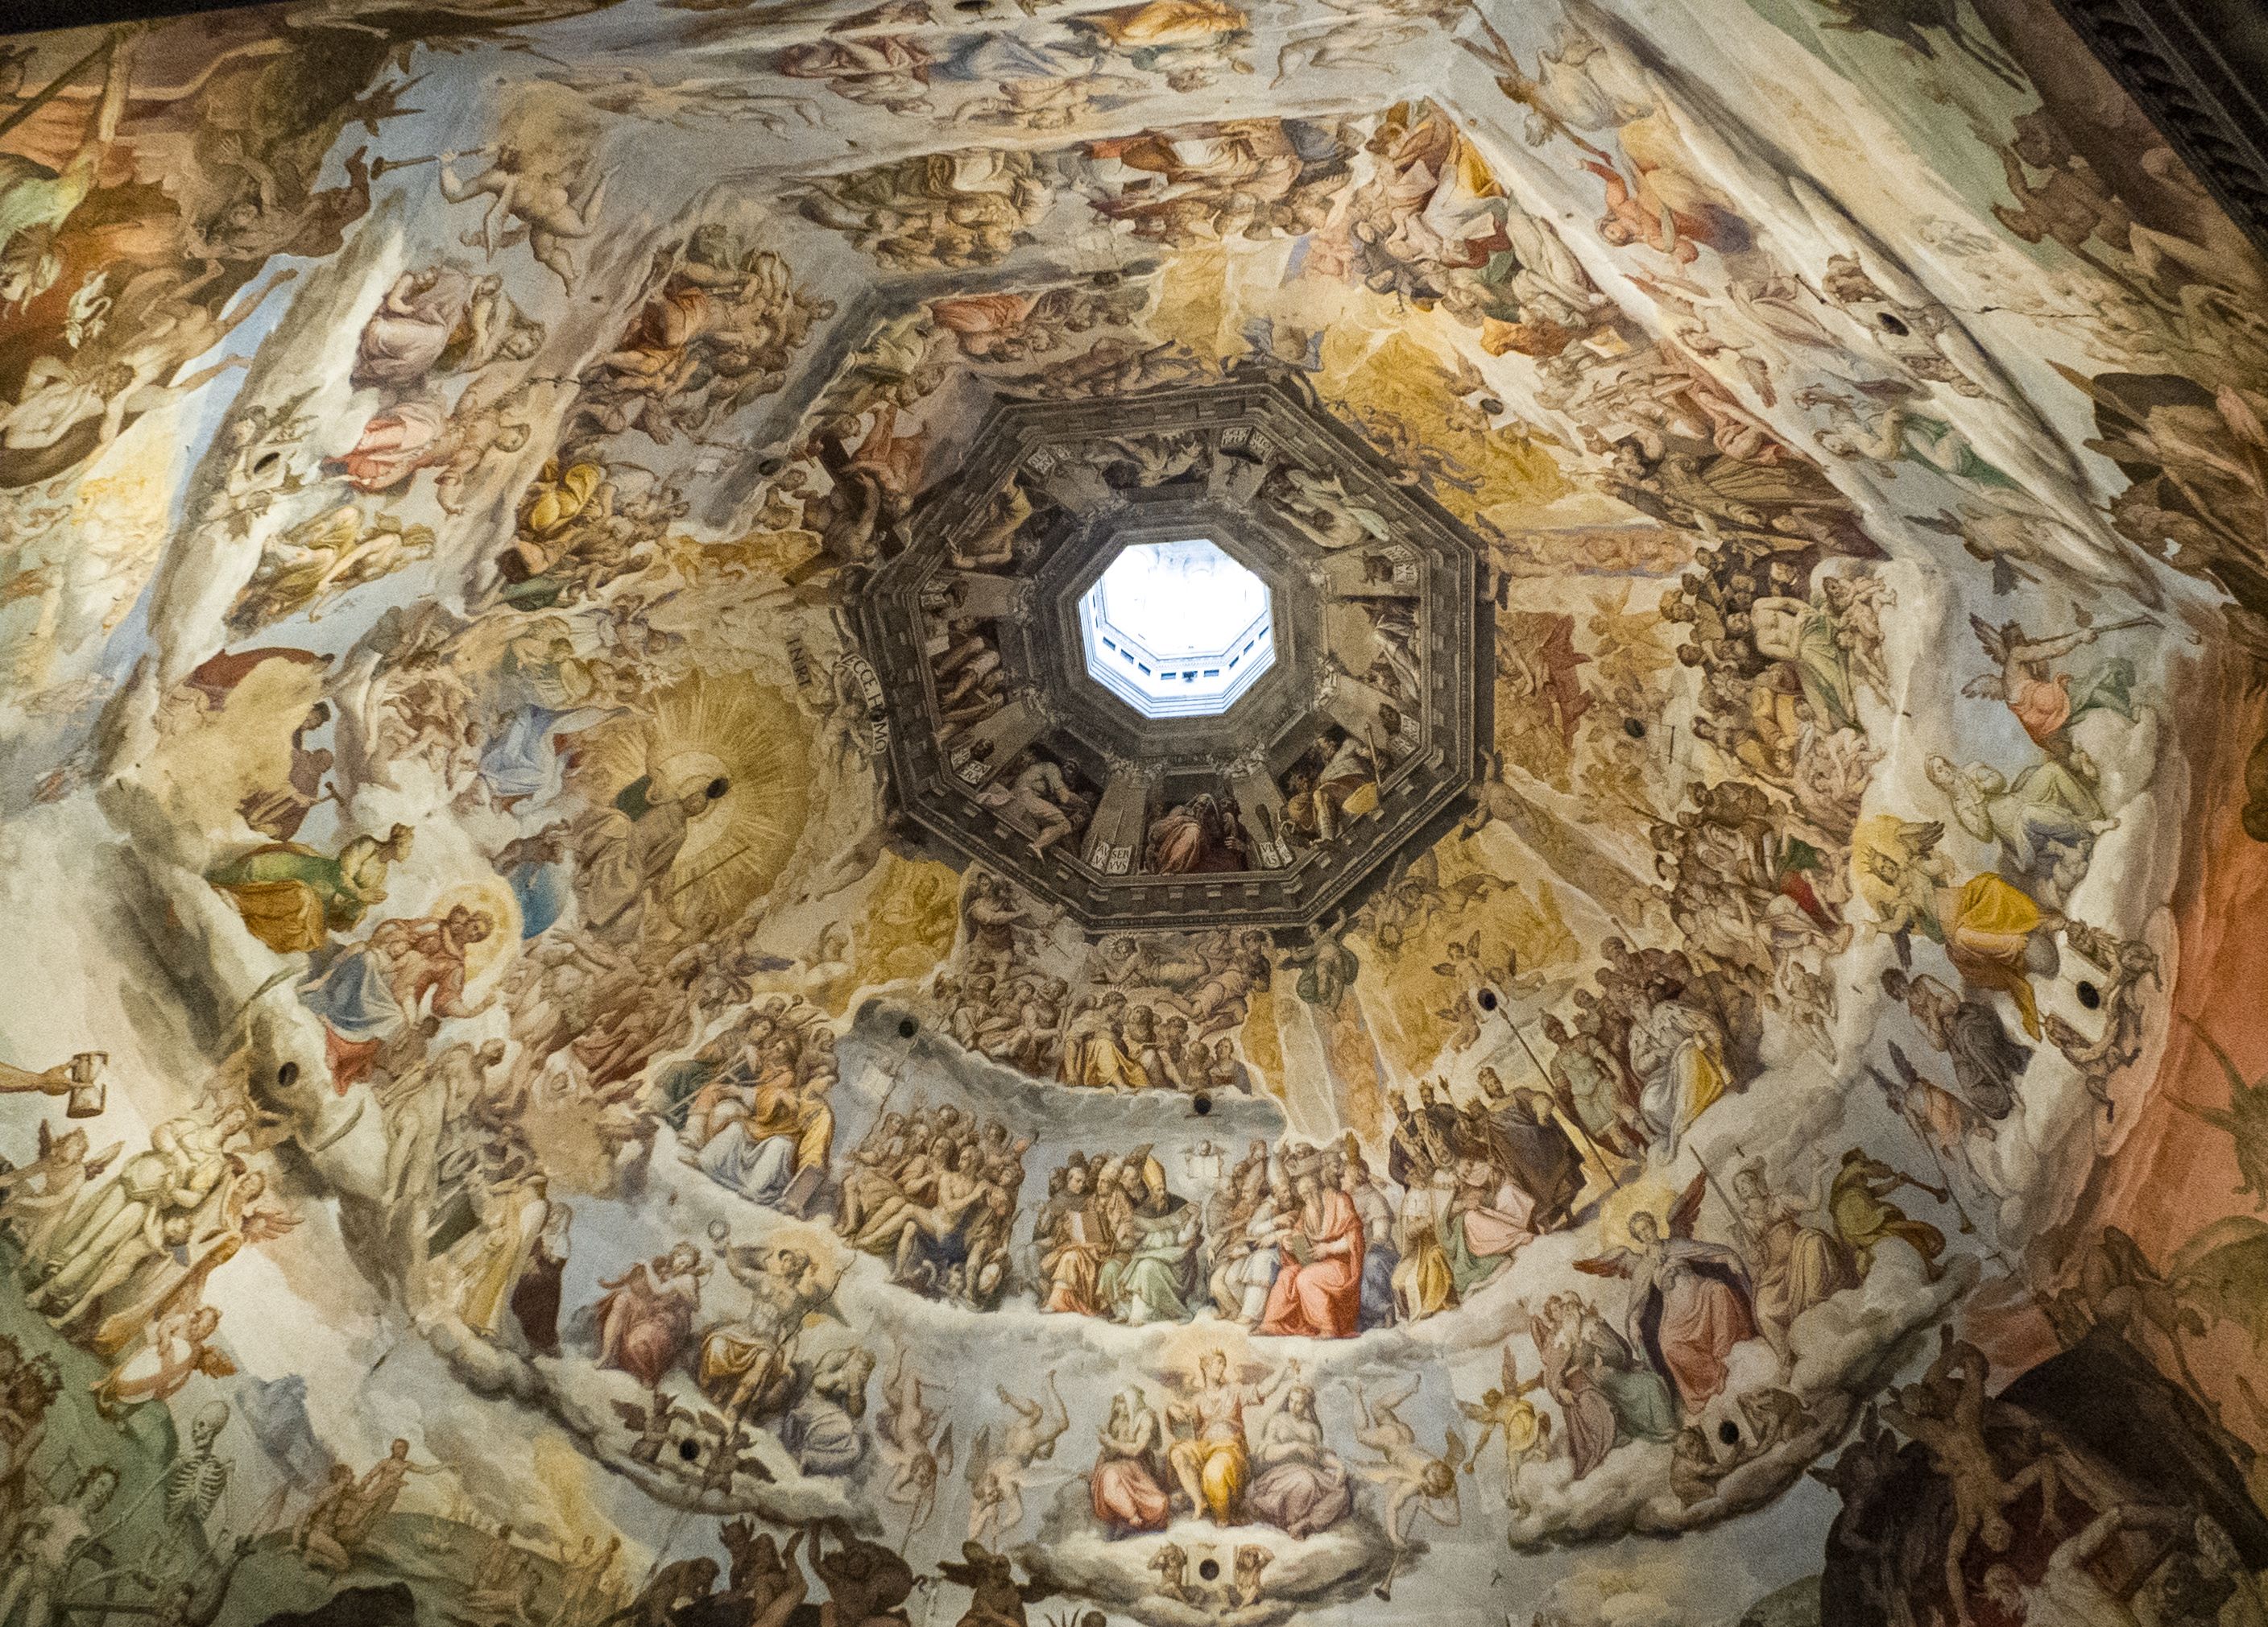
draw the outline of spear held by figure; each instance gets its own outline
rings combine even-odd
[[[1607,1177],[1612,1190],[1620,1190],[1621,1182],[1611,1162],[1577,1115],[1566,1111],[1561,1104],[1560,1115]],[[1546,1089],[1558,1105],[1553,1081],[1528,1043],[1518,1023],[1507,1018],[1507,1023]]]

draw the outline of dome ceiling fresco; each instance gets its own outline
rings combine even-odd
[[[2043,0],[1556,0],[1522,7],[1437,0],[313,0],[13,39],[0,50],[0,1627],[142,1614],[184,1627],[971,1627],[1341,1623],[2257,1623],[2268,1534],[2268,1028],[2257,1017],[2268,856],[2268,267]]]
[[[1473,779],[1489,644],[1476,603],[1477,541],[1448,514],[1397,483],[1383,457],[1324,416],[1299,375],[1243,368],[1229,380],[1115,396],[1089,409],[1013,403],[987,422],[962,466],[909,520],[917,541],[879,567],[866,593],[853,687],[881,695],[896,799],[909,816],[952,846],[1060,904],[1087,929],[1310,924],[1444,816]],[[1156,606],[1165,618],[1150,639],[1227,646],[1150,686],[1155,656],[1106,615]],[[1206,569],[1174,582],[1168,568],[1128,575],[1168,553]],[[1218,691],[1207,704],[1189,704],[1185,676]]]

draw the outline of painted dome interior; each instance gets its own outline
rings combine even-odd
[[[1972,1627],[2268,1624],[2268,261],[2045,0],[291,0],[173,18],[0,36],[0,1627],[150,1616],[165,1627]]]

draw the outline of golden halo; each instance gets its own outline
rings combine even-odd
[[[791,696],[746,674],[697,674],[647,697],[644,715],[602,725],[584,734],[572,783],[593,806],[604,806],[640,777],[652,777],[653,801],[687,795],[721,777],[729,789],[690,821],[672,873],[677,915],[684,921],[729,921],[770,888],[797,845],[814,802],[814,776],[803,719]]]
[[[468,946],[465,958],[466,983],[468,987],[510,956],[516,955],[520,941],[521,917],[517,898],[501,878],[493,878],[460,884],[443,894],[426,912],[432,917],[443,917],[459,905],[489,917],[493,924],[487,937]]]
[[[1852,877],[1857,891],[1879,909],[1886,907],[1895,895],[1893,889],[1874,872],[1867,859],[1875,852],[1889,852],[1896,856],[1899,850],[1898,836],[1904,822],[1894,815],[1880,814],[1862,819],[1853,831],[1850,864]]]
[[[1602,1245],[1609,1248],[1631,1247],[1628,1223],[1640,1211],[1652,1214],[1659,1227],[1666,1235],[1669,1213],[1679,1194],[1656,1176],[1648,1174],[1631,1181],[1609,1195],[1602,1203],[1598,1223]]]

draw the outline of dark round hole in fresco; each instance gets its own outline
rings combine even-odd
[[[1738,1425],[1727,1418],[1720,1422],[1718,1430],[1719,1439],[1723,1445],[1729,1447],[1737,1445],[1740,1439],[1740,1431]]]
[[[917,1034],[919,1026],[917,1020],[910,1017],[901,1019],[898,1027],[898,1033],[902,1038],[911,1039]]]
[[[279,1066],[276,1074],[276,1085],[280,1087],[288,1088],[295,1083],[298,1076],[299,1069],[296,1062],[287,1061]]]
[[[687,1440],[680,1443],[678,1450],[681,1459],[690,1463],[698,1457],[699,1448],[694,1441]]]
[[[1212,1109],[1212,1101],[1209,1094],[1199,1093],[1194,1098],[1192,1103],[1193,1109],[1198,1115],[1207,1115]]]
[[[1903,336],[1909,335],[1911,330],[1907,324],[1896,315],[1889,313],[1881,313],[1876,320],[1882,330],[1893,335]]]
[[[2091,1011],[2099,1008],[2102,1002],[2102,997],[2100,989],[2092,981],[2083,981],[2078,983],[2076,992],[2081,1005]]]
[[[1219,1564],[1215,1560],[1208,1558],[1199,1563],[1198,1572],[1202,1579],[1209,1581],[1218,1579],[1219,1572]]]
[[[1625,718],[1623,725],[1624,730],[1627,736],[1634,740],[1643,739],[1646,733],[1646,724],[1641,719],[1633,717]]]
[[[281,460],[281,453],[272,450],[260,456],[253,465],[253,474],[263,475],[272,471]]]
[[[1493,990],[1482,990],[1477,996],[1478,1004],[1484,1011],[1495,1011],[1498,1003],[1497,995]]]

